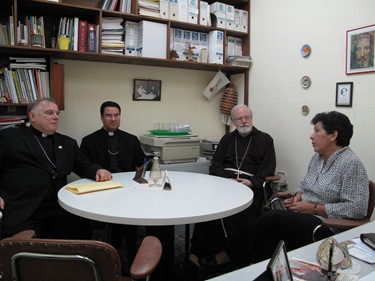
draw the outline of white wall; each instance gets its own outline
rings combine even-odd
[[[375,179],[374,145],[375,133],[373,123],[375,119],[375,73],[345,75],[345,67],[346,31],[352,29],[374,24],[375,0],[313,0],[251,0],[251,54],[253,62],[250,72],[249,102],[254,112],[254,125],[271,134],[275,142],[277,157],[277,169],[285,171],[292,191],[302,179],[313,151],[309,137],[312,131],[311,119],[317,112],[337,110],[349,116],[354,126],[354,135],[350,145],[364,163],[370,178]],[[336,82],[354,82],[353,103],[352,108],[335,107]],[[313,80],[309,89],[303,89],[300,85],[300,79],[306,74]],[[301,57],[300,50],[303,44],[309,44],[312,49],[310,56],[306,58]],[[301,113],[301,105],[308,105],[311,113],[304,117]]]

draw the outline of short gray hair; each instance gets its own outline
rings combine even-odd
[[[27,116],[29,116],[29,113],[33,111],[38,105],[39,107],[39,104],[43,102],[54,103],[56,104],[55,100],[52,98],[40,98],[42,99],[35,100],[28,104],[27,111]]]
[[[233,116],[236,110],[240,108],[244,107],[249,110],[249,111],[252,117],[253,114],[252,111],[248,106],[243,104],[240,104],[235,106],[231,109],[231,118],[233,118]]]

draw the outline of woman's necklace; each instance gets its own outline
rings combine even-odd
[[[249,149],[252,139],[252,137],[250,137],[246,150],[243,156],[240,164],[238,164],[238,160],[237,143],[237,137],[235,137],[235,148],[236,158],[237,174],[236,172],[237,176],[237,180],[239,178],[240,174],[240,169],[242,165],[246,155]]]

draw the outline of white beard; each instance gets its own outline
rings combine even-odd
[[[246,125],[241,125],[241,126],[237,128],[238,132],[241,134],[249,134],[252,130],[252,126]]]

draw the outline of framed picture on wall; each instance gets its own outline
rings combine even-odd
[[[134,85],[133,100],[136,101],[160,101],[161,99],[161,81],[159,80],[150,80],[134,79]]]
[[[346,32],[346,74],[356,74],[370,72],[375,72],[374,57],[374,45],[375,29],[375,25],[370,25],[372,26],[368,26],[350,30]]]
[[[336,106],[350,107],[352,106],[353,90],[353,82],[341,82],[336,84]]]

